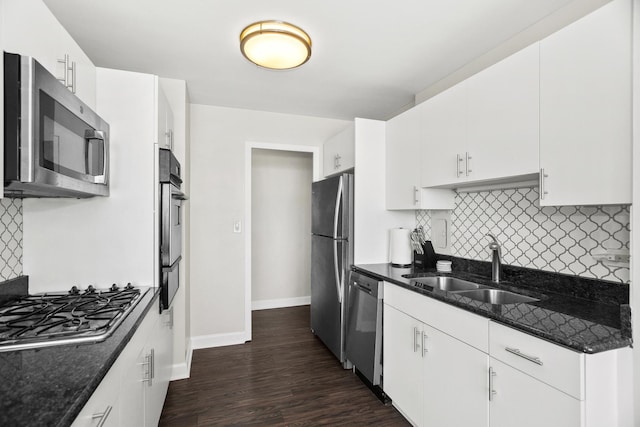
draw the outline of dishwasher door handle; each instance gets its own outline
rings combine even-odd
[[[364,286],[360,284],[356,281],[353,281],[352,284],[355,287],[359,290],[368,294],[372,296],[373,292],[371,289]]]

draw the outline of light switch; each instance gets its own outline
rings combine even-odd
[[[242,229],[241,224],[241,220],[238,220],[234,222],[233,227],[233,232],[236,233],[241,233]]]

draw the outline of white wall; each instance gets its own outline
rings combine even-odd
[[[252,289],[251,293],[253,309],[263,309],[308,304],[310,296],[311,234],[311,187],[313,172],[312,153],[306,153],[276,150],[253,149],[252,160],[251,209]]]
[[[411,228],[415,227],[415,211],[387,211],[385,206],[386,176],[385,146],[386,122],[366,119],[355,119],[355,164],[354,205],[354,264],[383,263],[389,262],[389,229],[398,227]]]
[[[191,154],[190,227],[192,231],[190,245],[190,288],[191,328],[192,341],[195,348],[244,341],[248,335],[245,323],[245,241],[243,233],[233,233],[233,222],[241,219],[244,227],[245,197],[245,143],[249,141],[277,144],[294,144],[320,147],[325,140],[348,125],[347,121],[281,114],[191,104]]]
[[[158,249],[154,244],[154,192],[157,186],[154,181],[154,95],[155,81],[152,75],[98,68],[97,112],[110,124],[110,196],[85,199],[25,199],[23,204],[24,216],[23,258],[24,274],[30,275],[30,292],[57,291],[69,289],[73,284],[83,288],[91,284],[97,287],[108,287],[113,283],[124,284],[128,282],[142,286],[153,286],[155,273],[154,262],[157,258]]]

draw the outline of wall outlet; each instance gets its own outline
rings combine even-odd
[[[236,233],[241,233],[242,231],[241,220],[238,220],[234,222],[233,227],[233,232]]]

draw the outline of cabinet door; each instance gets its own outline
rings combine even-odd
[[[428,107],[424,102],[387,122],[386,127],[386,210],[434,209],[454,209],[454,195],[453,190],[437,189],[427,189],[421,188],[421,159],[423,135],[423,124],[421,120],[424,109]]]
[[[160,148],[172,149],[173,131],[173,114],[168,101],[164,92],[158,83],[156,77],[157,95],[156,105],[157,111],[157,135],[156,139]]]
[[[475,181],[513,177],[528,174],[537,174],[539,166],[538,156],[539,134],[539,44],[535,43],[468,79],[468,151],[472,159],[468,179]]]
[[[388,121],[386,127],[386,209],[419,209],[420,201],[420,125],[417,106]]]
[[[119,422],[120,402],[119,397],[121,366],[119,358],[110,369],[74,421],[71,427],[120,426]]]
[[[353,168],[355,165],[355,124],[351,124],[345,129],[327,140],[323,145],[323,170],[325,177],[337,174]]]
[[[467,176],[466,170],[467,136],[466,112],[467,94],[466,82],[463,82],[424,102],[425,106],[420,115],[423,128],[421,182],[423,187],[450,185],[466,180]]]
[[[495,374],[492,378],[491,385],[494,392],[490,405],[490,427],[511,427],[515,426],[524,427],[577,427],[581,426],[582,405],[580,401],[550,386],[503,363],[491,358],[490,363],[492,370]]]
[[[1,29],[4,39],[4,49],[8,52],[35,57],[52,75],[62,78],[65,66],[57,61],[64,59],[65,54],[69,55],[70,61],[76,62],[76,95],[92,109],[96,110],[96,67],[41,0],[12,0],[4,2],[4,15]]]
[[[149,367],[148,360],[145,347],[140,344],[144,344],[143,337],[135,335],[123,352],[121,356],[123,360],[123,365],[121,385],[121,396],[120,415],[122,427],[139,427],[144,425],[145,416],[144,403],[144,399],[145,389],[148,387],[146,378]]]
[[[424,325],[423,339],[424,357],[424,412],[423,416],[425,426],[467,426],[482,427],[488,425],[488,355],[428,325]]]
[[[383,341],[383,388],[385,392],[392,400],[395,407],[415,425],[423,425],[423,364],[421,340],[422,334],[422,323],[411,317],[387,305],[384,305]]]
[[[631,105],[632,101],[631,34],[631,0],[615,0],[541,41],[540,48],[540,166],[544,173],[542,185],[547,194],[541,193],[541,205],[631,204]]]
[[[172,335],[169,321],[170,315],[170,311],[166,310],[161,317],[156,314],[157,320],[148,341],[146,350],[147,354],[152,354],[152,382],[150,386],[145,389],[145,426],[154,427],[158,425],[168,388],[172,365],[172,355],[173,351],[172,344]]]

